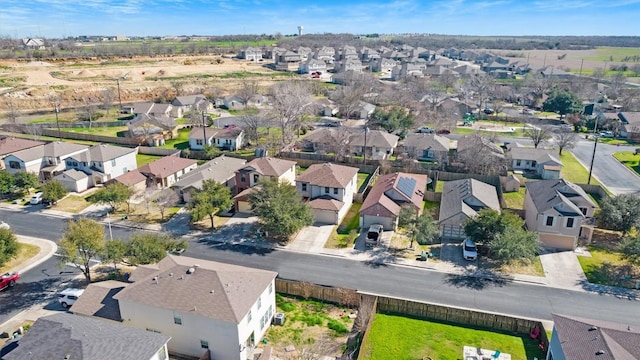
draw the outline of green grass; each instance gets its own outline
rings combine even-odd
[[[236,110],[230,109],[228,111],[230,115],[235,116],[252,115],[256,115],[259,113],[259,109],[255,107],[249,107],[245,109]]]
[[[363,190],[361,188],[365,182],[371,175],[372,174],[364,173],[358,173],[357,176],[357,188],[359,192]]]
[[[138,167],[140,167],[152,162],[161,158],[161,156],[159,156],[143,154],[138,153],[137,155],[136,153],[136,159]]]
[[[563,164],[561,172],[561,177],[571,182],[579,184],[586,184],[588,179],[588,170],[581,164],[578,161],[573,154],[567,151],[564,151],[560,158]],[[591,180],[591,184],[596,185],[601,185],[599,181],[592,176]]]
[[[436,201],[431,201],[423,200],[423,211],[429,211],[433,219],[437,220],[439,216],[439,211],[440,203]]]
[[[516,209],[524,209],[524,203],[526,187],[520,187],[518,192],[506,192],[502,194],[506,203],[507,208]]]
[[[174,138],[166,141],[164,145],[160,146],[161,148],[174,149],[184,150],[189,148],[189,134],[191,130],[188,128],[178,129],[178,135]]]
[[[617,61],[622,62],[624,57],[629,56],[640,55],[640,48],[626,47],[611,47],[601,46],[596,48],[597,55],[584,57],[585,60],[591,60],[595,61],[610,62],[613,58],[613,61]]]
[[[64,130],[67,131],[88,134],[113,137],[118,137],[118,132],[123,132],[128,130],[128,126],[118,126],[110,127],[98,126],[94,126],[90,128],[86,127],[80,128],[68,128]]]
[[[512,359],[543,359],[546,355],[538,349],[538,342],[530,339],[528,334],[521,334],[517,335],[477,328],[466,327],[449,324],[416,319],[392,315],[376,314],[366,340],[360,351],[361,358],[372,360],[422,359],[427,356],[433,359],[462,359],[463,346],[479,347],[491,350],[499,350],[503,353],[509,353]]]
[[[443,190],[444,185],[446,182],[447,181],[439,180],[438,180],[436,185],[435,192],[440,192],[440,194]]]
[[[353,241],[357,238],[359,227],[359,214],[362,204],[360,203],[353,203],[342,221],[332,234],[325,244],[325,248],[345,248],[353,244]]]
[[[632,152],[618,152],[613,154],[614,157],[624,165],[631,170],[640,175],[640,155],[636,155]]]

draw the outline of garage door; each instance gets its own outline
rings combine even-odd
[[[252,213],[252,211],[250,203],[247,201],[238,201],[237,203],[237,207],[238,207],[237,211],[241,213]]]
[[[386,217],[365,215],[361,217],[361,228],[366,229],[374,224],[379,224],[383,225],[385,231],[395,231],[395,225],[393,219]]]
[[[539,233],[539,239],[542,246],[550,248],[560,249],[567,250],[571,250],[575,248],[574,244],[576,241],[575,237],[566,236],[557,234],[547,234]]]
[[[337,212],[332,210],[327,210],[313,209],[314,219],[315,222],[321,224],[337,224]]]

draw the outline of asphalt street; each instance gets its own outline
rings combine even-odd
[[[485,279],[464,275],[453,275],[405,266],[397,266],[379,261],[360,262],[340,257],[317,255],[221,242],[219,238],[215,240],[210,236],[189,238],[190,246],[183,256],[217,261],[277,271],[282,278],[309,281],[320,284],[353,288],[363,291],[456,306],[542,319],[551,319],[551,312],[619,322],[640,327],[640,307],[638,302],[627,297],[627,293],[622,290],[618,296],[572,291],[524,283],[513,282],[508,279]],[[56,259],[52,259],[25,273],[15,289],[0,293],[0,323],[39,300],[51,298],[56,291],[63,290],[72,275],[66,269],[58,270]],[[16,233],[58,241],[64,223],[59,218],[29,213],[18,213],[0,209],[0,218],[8,222]],[[133,230],[113,227],[114,235],[126,240]]]

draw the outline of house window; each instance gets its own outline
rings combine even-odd
[[[181,325],[182,325],[182,319],[181,314],[174,312],[173,315],[174,320],[174,324]]]
[[[334,195],[338,195],[338,188],[333,188],[333,191]]]
[[[259,179],[259,175],[258,174],[254,174],[253,179],[254,183],[257,183]]]
[[[257,308],[260,309],[262,304],[261,303],[261,298],[258,298],[257,304]]]
[[[325,187],[325,192],[324,190],[325,194],[329,194],[330,192],[330,188],[329,187]]]
[[[269,294],[273,293],[273,283],[270,283],[268,288],[269,292]]]
[[[208,341],[202,340],[200,340],[200,345],[202,349],[209,349],[209,346]]]
[[[581,207],[580,210],[582,214],[586,216],[587,214],[587,208]]]
[[[150,328],[146,328],[146,331],[157,333],[161,333],[160,331]]]
[[[546,226],[553,226],[554,218],[553,216],[547,216],[546,221]]]
[[[203,145],[203,140],[201,139],[196,139],[196,145],[201,146]]]
[[[568,219],[567,217],[566,227],[569,228],[573,228],[574,226],[574,218],[570,217]]]
[[[246,182],[246,177],[243,173],[241,176],[241,182]]]
[[[82,162],[82,166],[85,167],[87,166],[87,162]]]
[[[307,185],[306,183],[302,183],[301,186],[301,190],[304,192],[308,191],[307,190]]]
[[[252,320],[252,313],[250,309],[247,316],[247,321],[249,324]]]
[[[114,158],[111,162],[112,167],[113,166],[116,166],[116,161]]]
[[[157,358],[160,360],[166,360],[167,358],[166,346],[162,346],[158,352],[157,354]]]
[[[21,167],[19,162],[15,161],[9,161],[9,167],[13,169],[20,169]]]
[[[521,160],[516,160],[516,166],[520,167],[521,165]]]

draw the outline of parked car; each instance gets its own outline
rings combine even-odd
[[[374,246],[378,245],[381,239],[383,231],[383,225],[378,224],[374,224],[369,227],[369,228],[366,235],[365,241],[365,245],[368,246]]]
[[[29,202],[32,205],[36,205],[41,203],[42,201],[43,194],[42,192],[38,192],[32,196]]]
[[[429,127],[422,127],[416,130],[417,133],[434,133],[435,131],[435,130]]]
[[[614,138],[614,133],[611,131],[603,131],[599,133],[600,137],[607,138]]]
[[[58,298],[57,301],[65,308],[72,306],[81,295],[84,291],[84,289],[71,288],[67,288],[58,294]]]
[[[493,109],[489,108],[486,108],[482,111],[486,114],[489,115],[494,113],[495,111]]]
[[[436,131],[436,134],[449,134],[452,132],[449,130],[445,129],[441,129]]]
[[[3,274],[0,278],[0,290],[2,290],[6,288],[10,288],[14,287],[16,283],[19,279],[20,277],[18,273],[14,272],[12,273],[7,273]]]
[[[463,241],[462,246],[462,254],[464,259],[467,260],[472,261],[477,259],[477,247],[474,241],[469,238],[467,238]]]
[[[532,115],[534,114],[534,110],[527,108],[523,108],[522,113],[528,115]]]

